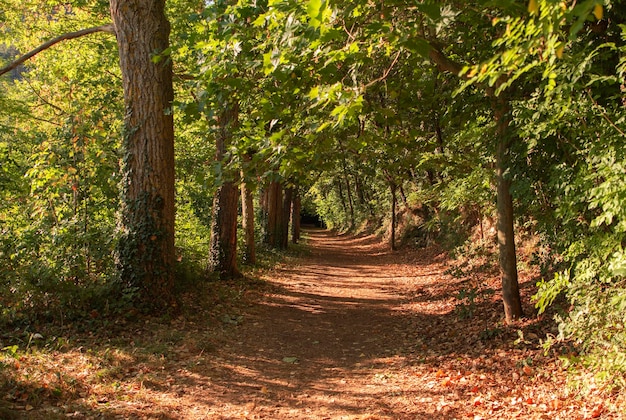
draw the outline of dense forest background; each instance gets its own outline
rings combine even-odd
[[[176,293],[198,282],[239,276],[242,264],[254,264],[257,245],[264,250],[282,249],[298,239],[299,214],[317,215],[327,227],[338,231],[376,229],[395,245],[421,246],[434,241],[465,255],[493,255],[500,269],[506,322],[522,317],[517,278],[519,243],[543,275],[535,300],[540,313],[559,300],[559,334],[547,340],[566,342],[575,348],[580,362],[597,370],[600,378],[620,385],[626,372],[626,251],[626,135],[626,7],[619,1],[370,1],[275,0],[132,2],[1,0],[0,5],[0,62],[7,65],[49,40],[87,28],[93,33],[59,42],[16,67],[11,66],[0,79],[0,322],[3,326],[120,314],[132,307],[148,311],[177,310]]]

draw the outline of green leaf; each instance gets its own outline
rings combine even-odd
[[[433,20],[438,20],[441,18],[441,14],[440,5],[435,3],[421,3],[416,5],[416,8],[423,13],[428,17]]]

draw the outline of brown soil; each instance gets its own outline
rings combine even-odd
[[[568,384],[565,373],[552,356],[545,356],[538,344],[541,337],[552,328],[547,321],[533,318],[508,327],[503,325],[496,276],[486,273],[452,277],[448,257],[436,248],[391,253],[373,237],[334,236],[324,230],[308,231],[309,251],[263,274],[263,285],[247,286],[218,299],[209,311],[203,299],[191,299],[192,312],[170,322],[145,321],[145,325],[120,325],[117,340],[109,336],[104,343],[94,339],[79,347],[79,339],[59,350],[23,356],[22,365],[37,357],[42,367],[25,376],[19,358],[14,364],[13,388],[7,395],[6,414],[32,418],[271,419],[486,419],[621,418],[615,400],[593,389],[581,394]],[[530,279],[522,277],[526,313],[532,313],[528,296],[532,291]]]

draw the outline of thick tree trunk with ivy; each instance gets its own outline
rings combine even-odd
[[[493,106],[496,123],[497,146],[496,159],[497,199],[497,234],[499,250],[499,259],[504,309],[506,322],[509,323],[523,316],[518,280],[514,227],[514,217],[512,197],[510,191],[510,182],[505,176],[505,171],[508,165],[508,157],[510,140],[509,131],[509,107],[506,99],[498,97],[493,99]]]
[[[214,197],[211,227],[211,234],[209,254],[209,270],[219,273],[221,279],[226,279],[237,277],[241,275],[237,267],[237,224],[239,191],[231,176],[226,173],[223,182],[218,188]],[[238,104],[226,105],[218,118],[219,129],[216,136],[216,161],[223,161],[225,157],[226,147],[232,137],[232,132],[238,122]]]
[[[137,290],[142,304],[149,309],[163,309],[174,303],[172,291],[175,259],[174,238],[175,206],[174,139],[173,119],[170,109],[173,98],[172,75],[172,64],[168,56],[156,61],[153,55],[168,49],[170,26],[164,12],[165,0],[110,0],[110,9],[117,37],[125,100],[123,179],[119,246],[117,252],[117,262],[122,280],[126,286]]]

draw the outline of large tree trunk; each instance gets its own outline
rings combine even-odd
[[[500,98],[494,98],[493,105],[497,128],[496,132],[497,136],[496,170],[497,186],[497,234],[499,249],[499,258],[504,309],[506,322],[509,323],[523,316],[518,280],[514,231],[514,218],[512,197],[510,193],[510,181],[503,175],[508,166],[509,136],[509,121],[508,116],[509,108],[506,99]]]
[[[117,36],[126,110],[124,124],[124,147],[120,238],[116,258],[122,280],[126,286],[139,289],[141,303],[148,309],[162,309],[174,303],[172,291],[173,287],[175,256],[174,241],[175,207],[174,137],[173,118],[170,110],[173,99],[172,74],[172,63],[168,56],[153,61],[154,54],[168,49],[170,26],[164,12],[165,0],[110,0],[110,9]]]
[[[241,275],[237,267],[237,236],[238,188],[226,173],[224,182],[218,188],[214,198],[212,215],[209,266],[212,271],[219,273],[221,279],[233,278]],[[221,161],[225,158],[226,146],[232,138],[232,131],[238,123],[238,104],[226,105],[218,118],[219,129],[216,138],[216,160]]]
[[[237,267],[237,212],[239,193],[238,189],[234,182],[230,181],[223,183],[218,189],[214,197],[211,226],[211,236],[209,252],[209,270],[219,273],[220,279],[230,279],[241,275]]]

